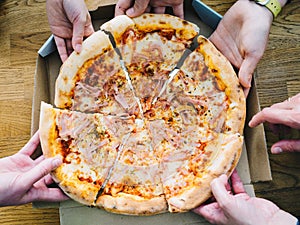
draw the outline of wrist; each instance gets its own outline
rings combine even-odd
[[[271,25],[273,21],[274,17],[272,12],[267,8],[263,6],[258,4],[252,0],[248,1],[251,4],[254,11],[259,12],[257,13],[261,16],[259,17],[264,20],[269,22],[270,24]]]
[[[255,3],[263,8],[265,8],[269,10],[272,14],[274,17],[274,18],[278,16],[278,15],[281,11],[283,6],[287,3],[288,0],[251,0],[249,1],[254,1]]]
[[[286,212],[282,210],[279,210],[273,215],[271,219],[268,223],[268,225],[284,225],[288,224],[292,225],[296,225],[298,220],[297,219],[297,218],[292,215],[291,214]]]

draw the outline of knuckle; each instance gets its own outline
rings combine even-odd
[[[263,108],[261,111],[261,113],[264,117],[268,115],[271,109],[271,107],[265,107],[267,108]]]

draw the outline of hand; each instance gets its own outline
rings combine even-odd
[[[273,15],[267,8],[257,5],[254,1],[244,0],[239,0],[228,10],[219,24],[215,32],[211,35],[210,39],[214,44],[229,60],[239,71],[238,75],[241,84],[244,88],[245,95],[247,96],[250,88],[253,73],[266,48],[270,29],[273,19]]]
[[[290,128],[294,128],[300,130],[300,93],[295,96],[283,102],[275,104],[270,107],[265,108],[254,116],[249,123],[249,127],[254,127],[264,122],[269,122],[271,130],[275,133],[279,133],[284,128],[278,124],[282,124]],[[277,154],[275,153],[288,152],[300,152],[300,140],[281,140],[273,145],[271,148],[271,152]]]
[[[161,0],[163,1],[157,0],[119,0],[116,6],[115,11],[115,16],[127,14],[130,17],[136,17],[144,13],[144,12],[148,12],[152,11],[155,13],[157,13],[161,14],[165,13],[166,7],[172,7],[174,15],[179,17],[183,19],[184,15],[183,2],[183,0]]]
[[[81,50],[82,42],[84,37],[90,36],[94,31],[91,21],[90,15],[84,2],[84,0],[47,0],[46,5],[47,12],[50,28],[54,36],[55,41],[62,61],[64,62],[68,57],[74,49],[78,54]]]
[[[33,161],[30,157],[35,150],[39,143],[39,135],[38,131],[23,148],[17,154],[4,158],[0,159],[0,206],[16,205],[25,204],[34,201],[60,201],[68,199],[59,188],[48,188],[47,185],[49,185],[53,182],[49,173],[63,162],[58,158],[52,158],[46,159],[42,156]]]
[[[237,175],[231,179],[232,183],[233,191],[237,191],[236,195],[233,195],[226,190],[227,180],[227,175],[223,175],[212,181],[211,186],[213,194],[217,202],[212,203],[207,205],[203,205],[193,210],[196,213],[202,216],[212,224],[233,225],[251,225],[286,224],[296,224],[297,219],[291,215],[281,210],[273,203],[264,199],[248,196],[245,191],[241,192],[242,183]]]

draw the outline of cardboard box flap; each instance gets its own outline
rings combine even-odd
[[[56,51],[57,49],[54,39],[54,37],[55,36],[51,35],[38,51],[38,53],[41,57],[45,57],[50,54]]]
[[[254,128],[249,128],[248,124],[252,117],[261,110],[257,93],[255,79],[255,74],[252,80],[252,85],[251,89],[247,98],[246,106],[247,110],[247,114],[244,131],[246,135],[245,136],[246,147],[248,150],[248,155],[249,165],[251,173],[251,178],[252,182],[265,181],[272,180],[271,170],[267,150],[264,128],[262,124]]]
[[[144,225],[155,224],[162,225],[160,224],[173,225],[177,224],[180,225],[190,225],[195,224],[199,225],[206,224],[210,224],[197,214],[190,212],[174,214],[167,213],[150,216],[134,216],[120,215],[111,213],[101,210],[95,208],[81,207],[74,207],[70,208],[60,208],[60,213],[61,225],[74,225],[76,224],[81,225],[85,224],[92,225],[133,225],[131,224]]]

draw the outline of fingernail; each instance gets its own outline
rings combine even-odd
[[[252,121],[251,119],[248,123],[248,126],[251,127],[252,125]]]
[[[274,148],[270,151],[274,154],[278,154],[283,152],[283,151],[280,147],[276,147]]]
[[[132,16],[134,14],[134,10],[135,9],[131,8],[127,10],[126,13],[128,16]]]
[[[55,158],[52,162],[53,167],[57,168],[57,167],[61,165],[62,161],[60,158]]]
[[[81,52],[82,45],[78,44],[75,46],[75,50],[77,53]]]

